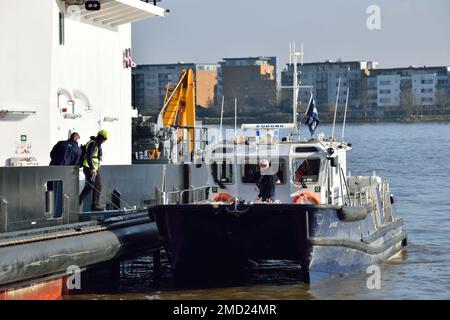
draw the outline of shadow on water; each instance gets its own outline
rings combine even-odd
[[[163,260],[159,274],[155,274],[153,267],[153,259],[151,255],[146,255],[135,259],[114,264],[108,264],[82,274],[82,290],[74,290],[64,299],[198,299],[315,299],[308,291],[310,287],[303,283],[303,279],[301,269],[295,261],[264,261],[250,262],[247,267],[239,272],[230,270],[228,276],[226,272],[206,281],[199,281],[199,279],[186,283],[175,283],[171,270],[163,253]]]
[[[220,281],[195,282],[195,286],[181,287],[175,284],[169,265],[163,254],[163,261],[159,275],[155,274],[153,267],[153,260],[151,254],[117,264],[109,264],[83,274],[83,290],[71,293],[66,299],[86,299],[167,300],[226,299],[297,299],[301,300],[322,299],[411,299],[425,296],[432,293],[435,298],[442,299],[448,298],[448,291],[439,291],[441,278],[436,278],[432,270],[434,265],[448,270],[447,260],[443,258],[439,252],[426,246],[410,243],[407,251],[392,258],[381,265],[381,289],[368,289],[367,282],[369,275],[364,270],[358,273],[341,275],[325,276],[309,285],[303,283],[301,270],[297,263],[290,261],[259,261],[240,274],[230,273],[230,277],[222,277]],[[422,265],[427,268],[431,268],[429,273],[419,276],[417,271]]]

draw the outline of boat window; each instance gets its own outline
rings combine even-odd
[[[314,153],[319,151],[321,150],[316,147],[307,146],[305,147],[296,147],[295,150],[296,153]]]
[[[211,172],[215,182],[218,183],[230,184],[233,183],[233,165],[225,162],[220,163],[214,162],[211,167]]]
[[[295,173],[294,180],[295,183],[301,183],[302,181],[306,183],[312,183],[318,181],[320,166],[320,159],[294,159],[294,169],[295,167],[294,175]]]
[[[253,161],[246,161],[246,163],[242,165],[242,182],[245,183],[257,183],[261,177],[260,172],[259,165]],[[277,184],[284,184],[285,182],[285,161],[281,160],[278,164],[278,173],[277,171],[278,180]],[[273,165],[271,162],[271,166]]]

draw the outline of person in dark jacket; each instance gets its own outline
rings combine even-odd
[[[275,195],[275,187],[278,180],[279,180],[276,174],[270,173],[269,168],[270,164],[268,160],[264,159],[259,162],[260,172],[261,176],[257,183],[257,187],[259,188],[259,193],[256,201],[268,202],[272,202]]]
[[[109,138],[108,134],[105,130],[101,130],[96,137],[91,137],[91,140],[85,145],[86,153],[82,162],[83,172],[85,176],[85,185],[80,195],[79,204],[81,205],[85,197],[92,191],[91,211],[103,211],[99,206],[99,199],[102,187],[101,180],[100,171],[100,164],[102,160],[102,144]]]
[[[71,134],[69,139],[64,141],[60,141],[55,145],[50,153],[51,161],[49,166],[71,166],[79,164],[80,159],[82,154],[82,151],[78,144],[79,139],[80,141],[80,135],[75,132]]]

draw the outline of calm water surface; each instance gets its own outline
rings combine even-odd
[[[100,290],[101,284],[93,283],[93,288],[82,294],[70,295],[66,299],[450,299],[450,123],[415,123],[413,124],[367,124],[349,125],[346,129],[346,139],[353,144],[353,150],[348,153],[348,169],[355,175],[371,175],[373,171],[391,182],[391,191],[396,197],[397,212],[404,218],[409,242],[407,252],[381,265],[382,277],[381,290],[370,290],[366,288],[367,275],[365,271],[355,274],[332,277],[309,286],[302,283],[296,265],[289,263],[267,263],[259,267],[246,278],[244,282],[236,286],[225,286],[211,289],[191,290],[175,290],[171,284],[171,277],[167,264],[163,265],[162,279],[157,284],[153,279],[152,268],[152,258],[147,256],[122,263],[118,283],[112,288]],[[318,132],[331,133],[330,127],[325,125],[318,128]],[[340,127],[337,131],[340,137]]]

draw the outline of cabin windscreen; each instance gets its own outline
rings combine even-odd
[[[257,160],[252,161],[247,159],[244,164],[241,165],[241,169],[242,181],[244,183],[254,184],[258,182],[261,176],[260,171],[259,165]],[[286,168],[285,161],[280,159],[279,163],[270,163],[270,165],[279,168],[276,174],[278,178],[277,184],[285,184]]]
[[[296,158],[293,163],[294,169],[294,181],[296,184],[309,183],[313,183],[318,182],[319,177],[320,165],[320,159],[306,159]]]

